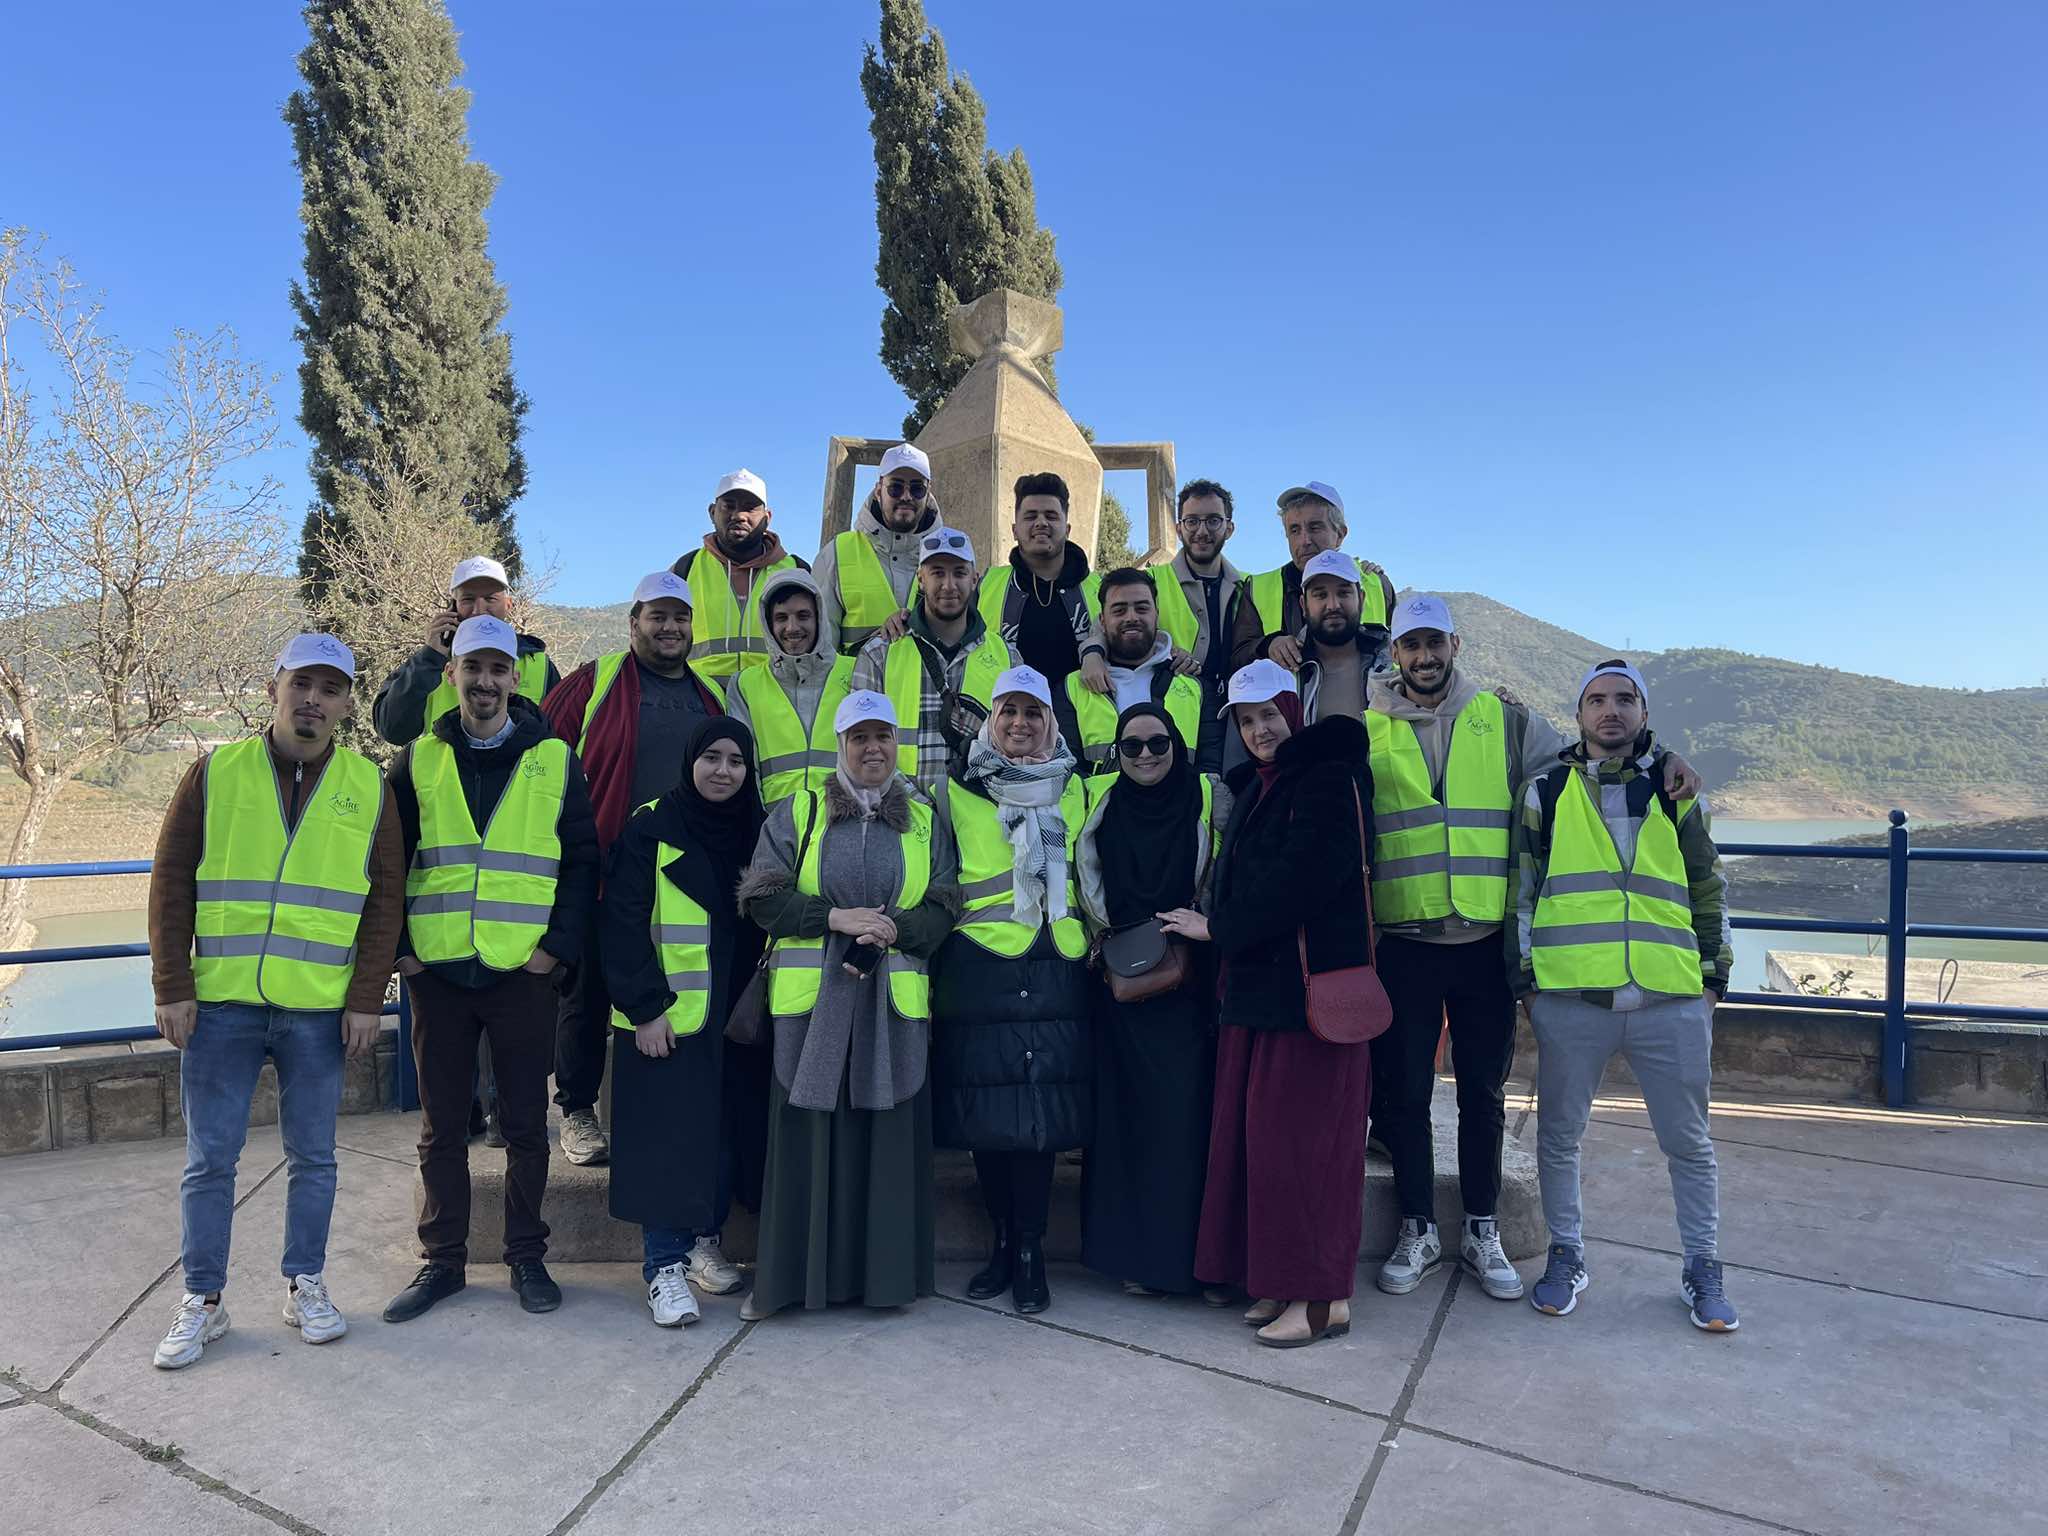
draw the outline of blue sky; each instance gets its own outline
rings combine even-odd
[[[1173,438],[1182,475],[1219,477],[1239,495],[1238,563],[1263,568],[1283,557],[1270,497],[1300,477],[1338,484],[1351,510],[1352,544],[1409,585],[1482,591],[1550,621],[1639,649],[1711,643],[1946,685],[2034,685],[2048,675],[2048,317],[2048,9],[2036,3],[1650,4],[1107,5],[1045,0],[1027,9],[927,0],[954,59],[988,99],[991,145],[1024,147],[1066,272],[1063,402],[1107,439]],[[522,535],[561,559],[558,601],[611,602],[697,537],[715,477],[742,462],[766,476],[785,540],[814,547],[828,434],[889,434],[905,402],[878,362],[871,147],[857,73],[872,3],[603,6],[458,0],[475,152],[500,174],[491,251],[510,293],[517,376],[532,398]],[[293,6],[33,6],[12,17],[0,79],[13,144],[0,171],[0,223],[37,227],[106,295],[112,325],[134,345],[225,322],[274,370],[287,443],[273,461],[295,517],[308,497],[287,292],[301,254],[289,136],[279,117],[304,31]]]

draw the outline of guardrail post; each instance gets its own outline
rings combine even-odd
[[[398,1112],[415,1112],[419,1107],[416,1063],[411,1042],[413,1020],[409,986],[401,976],[399,986],[396,1071],[394,1077]]]
[[[1909,1028],[1906,1012],[1906,983],[1909,859],[1909,835],[1906,812],[1895,808],[1890,812],[1889,853],[1889,897],[1886,924],[1886,983],[1882,1081],[1885,1103],[1893,1108],[1907,1104]]]

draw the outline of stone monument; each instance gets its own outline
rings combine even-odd
[[[969,533],[984,568],[1006,559],[1012,547],[1013,482],[1024,474],[1049,470],[1062,476],[1070,490],[1071,539],[1092,557],[1098,532],[1104,469],[1143,469],[1146,474],[1146,505],[1142,519],[1133,515],[1132,541],[1147,564],[1163,563],[1175,554],[1175,461],[1171,442],[1090,444],[1060,404],[1035,364],[1059,351],[1063,342],[1062,312],[1055,304],[998,288],[955,310],[949,321],[952,343],[974,363],[914,441],[932,460],[934,485],[948,525]],[[851,525],[855,466],[875,464],[899,438],[830,438],[821,537],[828,540]]]

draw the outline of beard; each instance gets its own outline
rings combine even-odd
[[[767,544],[767,527],[763,523],[742,539],[736,539],[729,533],[720,537],[719,542],[723,550],[731,557],[742,562],[750,560],[762,553]]]
[[[1325,619],[1317,622],[1311,629],[1312,638],[1319,644],[1335,649],[1341,648],[1355,642],[1361,628],[1357,618],[1343,615],[1339,620]]]
[[[1130,667],[1139,665],[1151,656],[1157,645],[1157,633],[1136,635],[1124,630],[1108,642],[1108,659],[1119,666]]]

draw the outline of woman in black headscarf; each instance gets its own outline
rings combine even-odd
[[[1206,1165],[1214,1074],[1215,994],[1209,944],[1174,937],[1182,949],[1185,977],[1180,986],[1139,1001],[1117,1002],[1103,973],[1094,982],[1096,1127],[1084,1167],[1082,1195],[1083,1259],[1088,1266],[1122,1281],[1131,1295],[1197,1291],[1193,1265]],[[1206,887],[1220,829],[1228,819],[1229,793],[1194,769],[1187,745],[1162,706],[1143,702],[1123,711],[1116,730],[1118,774],[1101,788],[1076,847],[1083,908],[1099,941],[1150,944],[1142,928],[1173,912],[1197,908]]]
[[[633,815],[611,855],[600,913],[600,953],[614,1010],[610,1214],[642,1226],[648,1302],[657,1324],[676,1327],[699,1316],[685,1271],[694,1244],[717,1241],[742,1172],[733,1115],[725,1112],[746,1074],[733,1072],[737,1049],[723,1039],[726,1018],[761,954],[766,936],[737,909],[736,889],[763,822],[753,738],[745,726],[722,717],[703,721],[689,741],[680,783]]]

